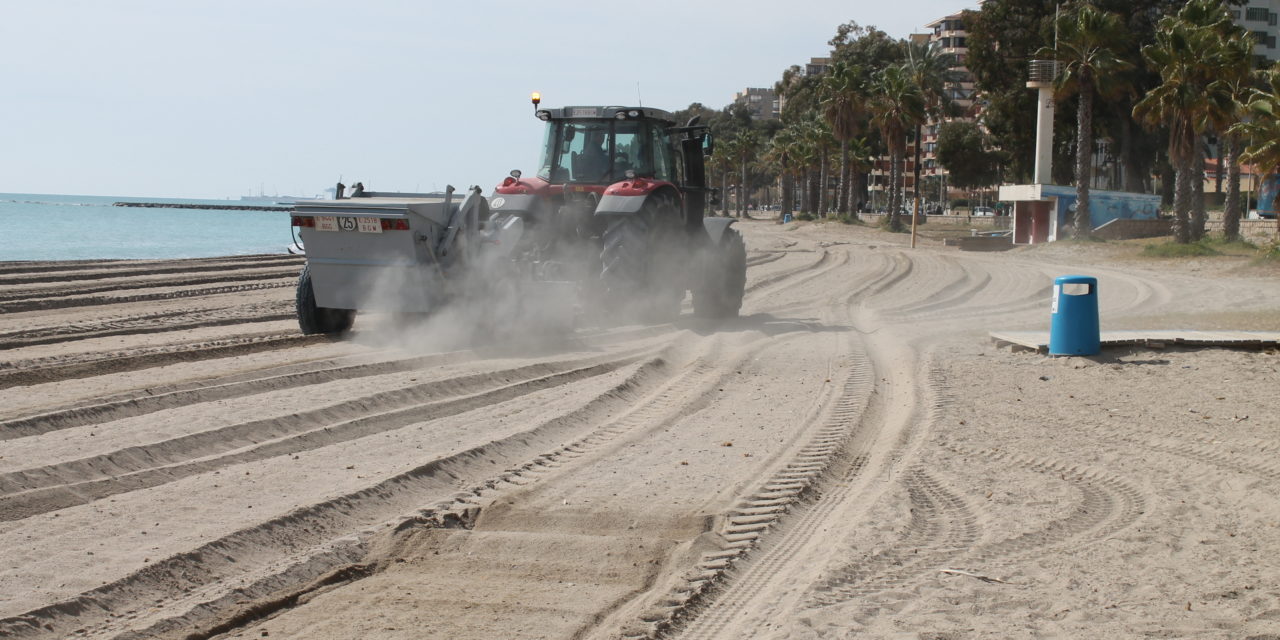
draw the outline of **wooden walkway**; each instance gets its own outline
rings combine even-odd
[[[1196,346],[1242,348],[1280,348],[1280,332],[1242,331],[1147,330],[1127,331],[1101,331],[1101,347],[1128,345],[1144,345],[1159,348],[1167,346]],[[1045,331],[991,332],[990,336],[997,346],[1044,353],[1048,353],[1049,332]]]

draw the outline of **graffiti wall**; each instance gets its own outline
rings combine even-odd
[[[1280,174],[1268,174],[1262,182],[1259,193],[1258,205],[1257,208],[1259,215],[1266,218],[1275,218],[1277,214],[1277,208],[1280,207],[1280,202],[1277,202],[1277,196],[1280,195]]]
[[[1154,219],[1159,217],[1160,196],[1156,195],[1114,191],[1090,190],[1090,215],[1092,227],[1096,228],[1115,219]],[[1042,189],[1042,197],[1057,197],[1057,228],[1061,229],[1072,222],[1076,208],[1076,191],[1074,186],[1044,185]]]

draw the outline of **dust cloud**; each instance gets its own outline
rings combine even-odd
[[[365,297],[365,306],[370,310],[358,312],[353,340],[364,345],[417,353],[490,348],[525,352],[556,348],[571,340],[576,328],[583,323],[583,310],[576,282],[536,282],[527,271],[529,266],[499,255],[481,253],[477,259],[445,271],[427,265],[407,268],[427,270],[427,275],[401,269],[386,269],[373,280]]]
[[[385,269],[371,282],[357,318],[353,340],[370,347],[402,349],[414,353],[491,348],[522,351],[543,351],[571,346],[578,329],[663,324],[677,320],[687,295],[716,259],[715,250],[704,233],[687,233],[676,225],[638,237],[618,255],[619,271],[603,277],[602,238],[608,220],[595,219],[589,227],[573,228],[552,220],[526,226],[515,247],[500,251],[498,243],[483,239],[467,247],[461,234],[454,250],[461,259],[448,266],[422,265]],[[491,230],[502,221],[490,219]]]

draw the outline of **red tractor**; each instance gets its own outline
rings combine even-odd
[[[715,205],[717,194],[707,186],[704,158],[712,149],[711,135],[696,117],[680,127],[669,112],[645,107],[580,106],[536,110],[536,117],[547,123],[541,163],[534,175],[525,177],[518,169],[497,186],[488,203],[488,229],[517,231],[504,236],[518,239],[507,255],[534,279],[549,282],[573,282],[599,310],[658,322],[676,316],[686,291],[692,291],[695,315],[706,317],[732,317],[738,314],[744,294],[746,262],[745,246],[740,234],[730,227],[732,219],[706,216],[709,203]]]

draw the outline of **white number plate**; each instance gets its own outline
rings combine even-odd
[[[338,216],[315,216],[315,230],[320,231],[357,231],[363,233],[382,233],[381,222],[380,218]]]

